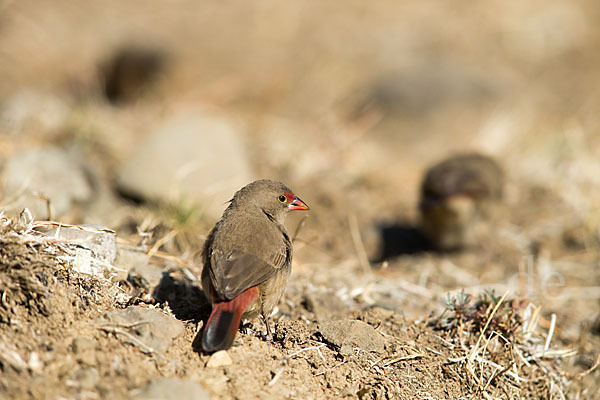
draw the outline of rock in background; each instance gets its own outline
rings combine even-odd
[[[77,206],[90,200],[93,193],[92,188],[87,178],[83,167],[79,161],[67,151],[54,147],[40,147],[22,151],[15,154],[6,160],[0,181],[5,202],[13,203],[20,208],[28,207],[37,219],[42,219],[62,217],[69,213]]]
[[[197,113],[178,115],[168,120],[141,142],[118,172],[118,185],[122,192],[136,198],[149,199],[167,202],[190,201],[198,203],[205,212],[215,219],[219,218],[228,201],[236,191],[252,180],[251,168],[244,147],[243,138],[239,130],[227,119],[214,115]]]

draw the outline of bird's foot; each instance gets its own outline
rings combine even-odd
[[[270,345],[271,343],[272,345],[273,339],[273,334],[272,336],[271,332],[267,332],[266,336],[265,337],[266,342]]]
[[[266,329],[266,332],[265,339],[269,345],[270,344],[273,342],[273,336],[270,327],[269,318],[263,316],[263,321],[265,325]]]

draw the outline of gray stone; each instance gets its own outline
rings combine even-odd
[[[117,249],[117,255],[115,261],[115,266],[129,271],[137,265],[149,263],[149,257],[144,251],[128,246],[119,246]]]
[[[130,395],[130,400],[210,400],[210,397],[203,387],[199,383],[186,380],[170,378],[171,379],[161,379],[150,383],[144,389],[132,391]]]
[[[65,96],[60,96],[31,89],[24,89],[19,91],[4,101],[0,113],[0,130],[14,134],[18,134],[29,131],[33,129],[44,132],[53,131],[61,128],[67,120],[71,111],[71,105],[65,102]]]
[[[340,318],[348,313],[348,305],[333,292],[323,292],[321,293],[305,293],[303,297],[303,304],[306,309],[314,314],[317,321],[322,321]]]
[[[131,270],[129,271],[128,280],[136,282],[139,285],[147,289],[151,293],[160,283],[163,275],[163,271],[160,267],[150,264],[140,264],[133,266]]]
[[[139,347],[142,352],[149,353],[155,352],[164,353],[167,349],[173,339],[181,335],[184,331],[184,324],[156,309],[149,309],[136,306],[131,306],[123,310],[113,311],[104,314],[100,323],[107,331],[113,332],[124,342]],[[127,334],[120,333],[125,331]]]
[[[218,218],[235,191],[251,181],[250,167],[240,133],[228,119],[211,115],[186,114],[174,117],[153,133],[142,143],[121,168],[118,174],[118,184],[123,192],[139,197],[171,202],[178,202],[182,200],[197,202],[211,217]]]
[[[112,265],[115,260],[117,251],[116,234],[110,229],[101,225],[91,224],[87,224],[74,227],[62,227],[45,232],[49,236],[68,241],[86,248],[92,251],[95,258]]]
[[[19,208],[29,208],[37,219],[48,218],[46,198],[48,199],[53,218],[59,217],[68,213],[74,204],[88,201],[92,194],[92,189],[80,164],[65,151],[52,147],[44,147],[40,148],[29,149],[11,156],[5,163],[2,173],[0,185],[5,198],[16,199]]]
[[[135,249],[124,247],[119,247],[117,253],[117,258],[115,261],[115,266],[127,271],[129,280],[140,284],[151,292],[158,286],[162,278],[163,271],[160,267],[150,264],[150,260],[147,254],[141,251]]]
[[[348,354],[353,349],[358,348],[364,351],[371,352],[377,352],[379,353],[384,351],[386,342],[383,336],[367,323],[357,320],[339,320],[335,321],[329,321],[319,324],[319,330],[325,341],[332,344],[341,349],[344,353]]]
[[[381,76],[368,86],[366,98],[360,103],[359,107],[363,107],[367,104],[388,114],[396,114],[403,115],[410,114],[417,115],[433,111],[447,104],[458,100],[471,103],[482,102],[493,99],[497,92],[495,85],[484,75],[472,70],[466,66],[446,63],[436,65],[434,69],[431,65],[417,65],[398,72]]]
[[[93,275],[109,276],[118,274],[118,270],[113,267],[117,249],[115,232],[101,225],[79,225],[77,226],[63,226],[50,230],[44,232],[48,238],[55,239],[70,244],[75,252],[75,256],[72,262],[72,267],[74,271],[81,273]]]

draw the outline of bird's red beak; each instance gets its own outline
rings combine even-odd
[[[290,204],[289,202],[288,208],[291,210],[309,210],[309,207],[301,199],[296,196],[292,202]]]

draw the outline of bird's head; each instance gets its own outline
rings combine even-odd
[[[243,209],[247,209],[260,210],[270,218],[279,223],[283,223],[288,212],[294,210],[307,210],[310,208],[286,186],[283,183],[269,180],[258,180],[249,184],[237,192],[232,200],[232,204]]]

